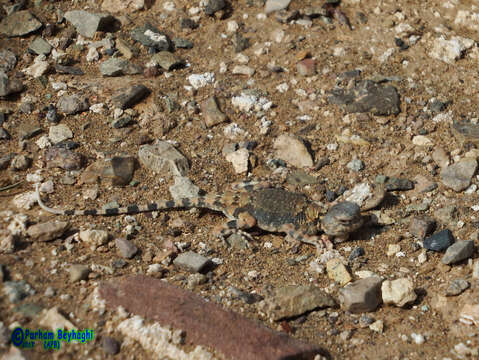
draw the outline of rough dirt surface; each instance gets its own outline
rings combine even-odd
[[[25,280],[36,292],[15,303],[2,291],[0,298],[0,319],[8,330],[20,326],[36,329],[43,313],[20,306],[57,307],[78,329],[96,329],[97,340],[86,344],[66,344],[50,356],[60,359],[100,359],[112,356],[103,338],[109,336],[122,344],[116,358],[150,359],[155,355],[114,329],[123,318],[112,312],[100,313],[91,308],[90,297],[99,283],[129,274],[147,274],[196,293],[227,308],[305,342],[323,347],[334,359],[457,359],[477,357],[479,316],[477,307],[469,325],[458,320],[464,305],[478,306],[478,274],[473,271],[477,253],[449,266],[441,263],[442,253],[425,250],[409,228],[415,216],[428,216],[436,221],[436,231],[450,229],[455,240],[478,240],[478,197],[474,164],[467,163],[463,176],[452,169],[454,179],[467,183],[458,190],[441,177],[442,168],[476,156],[476,138],[465,138],[452,126],[455,121],[477,122],[477,78],[479,11],[474,1],[394,1],[344,0],[328,17],[317,16],[307,21],[280,23],[273,12],[265,17],[263,0],[230,1],[224,9],[209,17],[200,1],[155,1],[143,10],[125,9],[113,15],[119,20],[112,32],[96,32],[92,39],[80,38],[73,25],[59,15],[72,9],[101,12],[100,1],[27,1],[24,5],[44,26],[36,32],[12,38],[0,33],[0,50],[7,49],[15,54],[18,62],[6,75],[23,82],[24,90],[0,98],[0,113],[6,114],[2,126],[11,136],[0,140],[0,157],[15,154],[0,172],[0,187],[23,181],[16,187],[0,191],[0,230],[4,242],[16,214],[27,215],[26,227],[54,219],[71,222],[68,232],[48,242],[32,240],[25,229],[16,233],[16,248],[0,252],[3,282]],[[34,205],[29,209],[15,207],[13,197],[32,190],[35,182],[53,181],[53,192],[41,195],[50,206],[74,209],[98,208],[115,201],[121,206],[171,198],[169,187],[176,182],[169,172],[155,173],[137,160],[132,180],[120,187],[105,178],[93,183],[84,182],[86,167],[102,159],[131,156],[137,159],[140,146],[158,139],[170,141],[190,162],[185,175],[206,194],[230,190],[230,184],[247,179],[264,179],[307,196],[327,210],[332,204],[331,191],[339,194],[361,183],[377,183],[379,175],[410,180],[416,185],[412,190],[388,191],[380,205],[364,214],[376,217],[335,247],[354,281],[360,279],[359,271],[368,270],[386,279],[410,278],[418,298],[402,307],[382,304],[374,311],[363,314],[351,313],[342,307],[321,309],[274,322],[257,302],[248,303],[229,295],[229,287],[268,298],[268,289],[294,284],[318,286],[337,299],[343,285],[327,276],[326,263],[313,246],[288,242],[283,234],[252,231],[255,240],[249,248],[230,247],[215,237],[212,230],[226,220],[222,214],[194,209],[111,217],[72,217],[51,215]],[[354,88],[354,77],[343,73],[359,69],[356,81],[368,79],[396,88],[400,99],[400,113],[379,116],[375,110],[348,114],[346,108],[327,100],[332,88]],[[150,23],[172,38],[179,37],[192,41],[192,49],[178,48],[173,52],[187,65],[169,71],[147,66],[153,53],[131,37],[131,30]],[[66,125],[85,160],[80,169],[71,171],[52,165],[37,142],[58,124]],[[45,58],[50,68],[37,78],[22,73],[36,58],[27,47],[39,35],[58,48],[58,38],[71,38],[71,44],[63,50],[73,66],[83,69],[84,75],[59,74],[52,53]],[[132,50],[131,63],[143,67],[139,74],[103,77],[98,65],[111,58],[123,56],[98,46],[99,60],[87,61],[90,41],[123,39]],[[118,130],[111,126],[115,108],[112,99],[118,89],[141,83],[152,92],[129,111],[133,121]],[[308,143],[313,165],[298,169],[289,158],[279,162],[274,142],[282,134],[295,134]],[[176,253],[192,250],[218,263],[196,284],[189,273],[174,265],[163,249],[176,246]],[[57,103],[61,93],[85,95],[90,105],[105,103],[100,113],[88,110],[75,114],[59,114],[59,124],[47,120],[48,105]],[[274,104],[271,108],[247,111],[234,106],[231,98],[253,88]],[[448,40],[456,36],[473,41],[448,62],[434,57],[441,36]],[[201,103],[214,95],[227,120],[209,127]],[[93,248],[78,238],[78,231],[89,229],[107,230],[110,242]],[[247,149],[248,170],[237,174],[224,149]],[[120,257],[114,238],[128,238],[139,250],[131,259]],[[288,11],[298,10],[303,21],[306,7],[321,7],[325,1],[292,0]],[[214,82],[194,90],[187,77],[210,72],[215,74]],[[459,295],[444,297],[451,280],[466,280],[470,287]],[[91,271],[83,280],[71,282],[70,264],[85,264]],[[315,60],[316,74],[301,75],[295,65],[306,58]],[[236,53],[236,33],[249,39],[250,46]],[[241,63],[255,70],[253,75],[233,74],[233,68]],[[21,350],[23,358],[44,358],[44,350]],[[199,27],[193,29],[181,28],[180,18],[193,18]],[[39,132],[22,139],[23,127],[40,127]],[[9,334],[0,344],[0,352],[10,351]],[[348,261],[349,254],[358,246],[365,254]],[[457,21],[460,10],[471,12],[466,21]],[[1,20],[12,2],[2,0]],[[23,167],[17,155],[26,155],[32,162]],[[234,122],[242,131],[232,133],[224,130]],[[435,98],[445,106],[430,110]],[[67,87],[55,90],[51,83],[64,83]],[[161,271],[151,271],[151,264],[160,264]],[[355,165],[354,158],[363,161],[360,170]]]

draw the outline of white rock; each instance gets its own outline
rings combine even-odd
[[[425,339],[423,335],[422,334],[412,333],[411,332],[411,337],[416,344],[420,345],[424,343],[425,341]]]
[[[284,40],[285,36],[285,31],[281,29],[275,29],[271,34],[271,38],[274,42],[279,43],[280,43]]]
[[[282,83],[276,86],[276,91],[277,89],[280,93],[284,93],[288,91],[289,89],[289,85],[285,82],[283,83]]]
[[[371,197],[373,193],[372,193],[370,185],[367,183],[361,183],[359,184],[358,184],[352,189],[345,192],[344,197],[346,201],[353,202],[357,204],[361,207],[364,201]]]
[[[235,173],[240,174],[248,172],[249,152],[246,148],[242,148],[238,150],[230,153],[226,155],[226,160],[232,163]]]
[[[475,13],[467,10],[459,10],[454,21],[454,24],[463,26],[471,30],[475,31],[479,31],[479,13]]]
[[[51,85],[53,89],[57,91],[62,90],[67,90],[67,84],[63,82],[52,82]]]
[[[60,125],[51,126],[49,130],[49,140],[54,144],[56,144],[60,142],[65,140],[70,139],[74,136],[71,130],[67,125],[63,124],[58,124]]]
[[[96,103],[98,104],[94,104],[89,107],[89,110],[93,112],[94,113],[100,114],[104,112],[105,108],[105,104],[103,103]]]
[[[239,26],[237,22],[233,20],[229,21],[228,20],[227,27],[226,31],[231,33],[235,33],[239,28]]]
[[[286,9],[290,3],[292,1],[290,0],[267,0],[265,4],[265,6],[264,10],[266,14],[269,14],[276,11]]]
[[[196,89],[198,89],[214,82],[215,80],[215,74],[211,72],[207,72],[203,74],[193,74],[188,77],[188,80],[191,85]]]
[[[236,61],[242,64],[247,64],[249,61],[249,57],[247,55],[240,53],[239,52],[235,58]]]
[[[49,67],[49,65],[48,61],[40,60],[35,60],[35,61],[31,66],[24,69],[22,70],[25,74],[35,78],[39,77],[45,74]]]
[[[417,296],[415,292],[413,283],[410,279],[406,278],[401,278],[394,280],[385,280],[382,284],[381,288],[383,301],[386,304],[393,304],[399,307],[401,307],[407,304],[416,300]]]
[[[435,144],[427,137],[422,135],[417,135],[413,137],[412,141],[414,145],[421,146],[430,146]]]
[[[242,75],[253,76],[255,72],[255,69],[251,67],[249,67],[245,65],[237,65],[232,69],[232,73],[236,75]]]
[[[106,244],[108,241],[108,235],[107,231],[103,230],[98,230],[92,229],[94,230],[86,230],[80,231],[79,236],[80,240],[81,240],[91,245],[92,248],[95,249],[100,246]]]
[[[229,138],[233,139],[247,136],[248,134],[247,132],[239,127],[237,123],[232,123],[227,125],[224,129],[224,135],[228,137]]]
[[[32,208],[33,206],[37,201],[36,193],[33,191],[29,192],[25,192],[15,196],[12,200],[13,205],[20,209],[24,209],[28,210]]]
[[[58,329],[71,330],[75,329],[76,327],[58,311],[58,307],[54,307],[47,310],[43,310],[39,317],[38,323],[42,326],[51,329],[55,331]]]
[[[36,141],[36,145],[41,149],[43,149],[47,147],[51,146],[51,142],[49,140],[48,136],[44,135],[43,135]]]
[[[94,47],[90,47],[86,56],[86,60],[89,62],[95,62],[99,60],[100,56],[98,52]]]
[[[475,42],[474,40],[461,37],[457,36],[452,37],[450,40],[446,40],[443,35],[440,37],[435,39],[430,52],[429,51],[429,55],[433,58],[443,61],[447,63],[452,64],[461,57],[465,50],[469,49],[474,46]]]

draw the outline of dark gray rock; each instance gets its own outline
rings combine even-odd
[[[102,347],[104,352],[108,355],[115,355],[119,353],[120,351],[120,343],[116,340],[113,338],[106,336],[105,335],[102,339]]]
[[[31,42],[29,46],[29,50],[33,51],[35,54],[40,55],[42,54],[47,55],[51,52],[52,47],[46,40],[41,37],[37,37]]]
[[[453,264],[459,262],[468,258],[473,255],[475,249],[473,240],[467,240],[465,241],[459,241],[449,247],[441,260],[442,264]]]
[[[84,72],[80,69],[76,67],[63,65],[59,64],[55,64],[55,68],[56,72],[61,74],[80,75],[84,75]]]
[[[341,304],[344,309],[353,313],[358,313],[374,311],[378,307],[382,300],[381,293],[381,287],[383,280],[378,277],[374,276],[352,282],[339,290],[339,299]]]
[[[449,247],[454,243],[454,237],[451,231],[447,229],[440,231],[427,238],[423,242],[423,246],[425,249],[438,252],[446,250]]]
[[[226,4],[225,0],[208,0],[208,2],[205,8],[205,14],[211,16],[215,14],[215,12],[222,10],[225,6]]]
[[[459,295],[467,289],[469,288],[470,284],[467,280],[463,279],[453,279],[449,284],[446,290],[446,296],[455,296]]]
[[[347,113],[352,113],[370,112],[375,115],[382,116],[397,115],[400,111],[400,100],[399,95],[395,87],[389,85],[385,86],[374,82],[370,80],[363,80],[355,83],[357,84],[351,89],[333,89],[327,100],[332,104],[342,105]]]
[[[191,251],[187,251],[178,255],[173,262],[174,265],[178,267],[193,273],[200,272],[207,266],[212,262],[207,258],[197,253]]]
[[[8,72],[14,69],[17,62],[17,61],[16,57],[14,53],[6,49],[2,50],[0,50],[0,71]]]
[[[5,35],[9,37],[14,37],[26,35],[37,30],[41,28],[42,24],[39,20],[28,11],[24,10],[22,11],[17,11],[6,17],[0,22],[0,33]]]
[[[385,184],[387,192],[388,191],[403,191],[410,190],[414,189],[414,184],[411,180],[403,178],[400,178],[392,177],[387,179]]]
[[[477,169],[478,164],[476,159],[470,158],[466,158],[458,162],[443,168],[440,174],[441,180],[444,185],[452,189],[457,192],[461,191],[465,189],[471,184],[471,180],[475,173]]]
[[[159,51],[167,51],[171,49],[171,42],[167,35],[156,28],[150,24],[146,23],[144,26],[133,29],[130,34],[133,39],[139,42],[143,45],[148,47],[153,48]]]
[[[150,90],[146,86],[142,85],[135,85],[125,89],[121,89],[111,100],[113,104],[116,108],[124,109],[129,108],[133,106],[142,100],[150,94]]]
[[[18,79],[13,78],[13,79],[9,78],[7,74],[5,72],[1,71],[0,72],[0,97],[4,97],[12,94],[17,93],[23,90],[23,83]]]

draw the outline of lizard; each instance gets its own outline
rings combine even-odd
[[[43,210],[57,215],[78,216],[98,215],[109,216],[174,209],[203,208],[223,213],[229,219],[215,231],[217,236],[223,239],[233,233],[238,233],[251,240],[251,235],[244,231],[256,227],[267,232],[282,232],[287,234],[291,239],[316,246],[318,251],[326,246],[331,249],[332,245],[329,236],[341,240],[347,239],[350,233],[362,226],[363,222],[358,204],[346,201],[340,202],[330,208],[328,212],[322,217],[324,211],[322,207],[302,194],[289,191],[279,187],[274,187],[266,182],[245,182],[233,185],[233,191],[229,191],[219,194],[210,194],[173,200],[161,200],[144,205],[131,205],[105,209],[67,210],[48,207],[41,199],[38,183],[36,187],[36,193],[38,204]],[[326,236],[318,236],[322,230]]]

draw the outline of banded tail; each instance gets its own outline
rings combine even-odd
[[[47,212],[59,215],[82,216],[92,215],[93,216],[112,216],[126,214],[134,214],[144,212],[148,212],[179,208],[206,208],[217,211],[223,212],[224,208],[220,195],[208,195],[189,198],[185,198],[174,200],[161,200],[142,205],[130,205],[123,207],[104,209],[68,210],[48,207],[41,199],[39,188],[39,184],[36,184],[36,195],[39,206]]]

